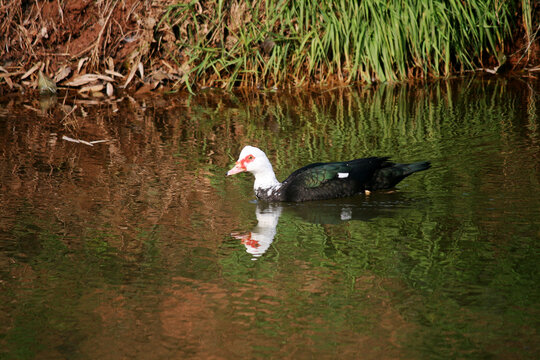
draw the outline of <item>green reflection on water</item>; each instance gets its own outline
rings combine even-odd
[[[267,112],[274,116],[280,127],[260,126],[249,128],[242,145],[251,142],[268,150],[281,180],[291,171],[315,159],[326,161],[358,156],[393,154],[394,159],[419,160],[430,159],[435,166],[420,179],[413,177],[400,187],[414,198],[425,200],[394,212],[391,217],[380,217],[367,222],[358,221],[339,226],[314,225],[284,214],[280,218],[276,237],[267,253],[253,264],[250,255],[234,253],[222,261],[227,277],[244,283],[255,276],[274,278],[289,271],[293,279],[300,263],[309,268],[330,268],[337,271],[344,284],[351,284],[360,278],[371,276],[403,282],[407,287],[394,292],[391,298],[407,322],[420,327],[404,336],[403,342],[411,354],[442,358],[458,356],[483,357],[537,353],[538,347],[530,344],[538,339],[538,321],[529,321],[538,314],[539,287],[538,244],[540,207],[537,196],[528,196],[538,193],[538,162],[539,136],[535,126],[523,131],[523,125],[537,122],[537,113],[529,110],[539,96],[524,101],[503,82],[488,82],[480,86],[472,82],[456,89],[449,84],[423,89],[391,88],[379,87],[374,92],[350,93],[329,101],[330,107],[314,99],[308,117],[302,111],[277,105]],[[350,313],[347,308],[333,307],[322,315],[324,324],[339,322],[338,318],[355,319],[361,312]],[[357,289],[339,291],[337,285],[333,290],[345,299],[357,293]],[[315,298],[310,309],[327,308],[326,303]],[[248,176],[241,191],[250,192],[252,178]],[[282,266],[267,271],[263,269],[278,264]]]
[[[145,288],[152,287],[151,282],[158,280],[154,275],[159,268],[155,264],[159,259],[152,238],[152,233],[140,232],[139,237],[145,245],[140,260],[133,262],[121,257],[118,248],[112,245],[119,238],[111,232],[108,224],[96,224],[83,230],[78,236],[68,234],[54,218],[31,215],[36,210],[26,206],[16,211],[19,215],[10,233],[15,248],[8,251],[16,260],[10,270],[19,277],[20,283],[14,288],[7,287],[7,292],[2,297],[13,320],[10,329],[2,338],[6,345],[0,355],[16,359],[32,359],[36,357],[70,357],[78,352],[78,346],[89,334],[80,328],[86,324],[97,324],[101,322],[94,310],[105,299],[101,292],[111,286],[115,288],[126,283],[143,283]],[[2,276],[5,281],[9,281],[7,276]]]
[[[331,356],[342,354],[344,358],[478,358],[533,357],[538,354],[539,246],[538,159],[537,95],[521,82],[473,80],[422,85],[384,86],[356,91],[344,90],[286,96],[281,94],[217,95],[211,92],[190,98],[189,106],[148,105],[146,110],[123,109],[122,118],[102,107],[94,114],[108,134],[118,136],[115,143],[94,149],[63,145],[59,148],[38,147],[51,141],[40,121],[6,120],[2,126],[2,198],[8,206],[1,211],[2,311],[0,354],[8,358],[63,357],[99,358],[114,349],[123,357],[136,358],[143,354],[158,358],[226,356],[246,358]],[[373,155],[391,155],[395,161],[431,160],[434,168],[405,180],[397,193],[360,196],[350,200],[302,206],[284,205],[277,218],[270,245],[261,256],[253,256],[239,238],[259,226],[250,175],[225,178],[225,171],[234,163],[241,147],[249,143],[265,149],[281,179],[304,164]]]

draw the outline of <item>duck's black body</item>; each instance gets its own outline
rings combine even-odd
[[[252,146],[245,146],[242,150],[238,160],[233,168],[227,172],[227,176],[247,171],[255,175],[254,190],[257,197],[262,200],[271,202],[275,201],[296,202],[315,200],[322,200],[346,197],[365,192],[383,189],[391,189],[402,180],[412,173],[428,169],[430,166],[429,162],[420,162],[409,164],[396,164],[388,161],[388,157],[373,157],[342,162],[322,163],[317,163],[306,166],[294,172],[282,183],[277,180],[271,164],[265,153],[261,150]]]
[[[310,164],[293,172],[279,187],[272,189],[255,189],[257,197],[262,200],[271,201],[300,202],[304,201],[329,199],[346,197],[365,192],[392,188],[402,180],[413,173],[430,168],[430,162],[420,162],[409,164],[396,164],[388,161],[388,157],[371,157],[343,162],[321,163]]]

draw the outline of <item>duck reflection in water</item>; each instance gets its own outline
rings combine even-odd
[[[283,212],[300,218],[309,223],[325,225],[338,224],[349,221],[369,221],[378,217],[391,216],[393,210],[405,206],[412,201],[397,193],[386,193],[368,197],[362,197],[324,201],[317,201],[306,203],[275,203],[257,202],[255,212],[258,224],[249,232],[244,233],[236,232],[230,233],[233,237],[241,241],[248,253],[252,255],[252,260],[256,260],[268,250],[276,235],[278,222]]]
[[[251,232],[243,233],[232,233],[231,235],[237,239],[241,240],[241,243],[246,247],[246,251],[253,256],[252,260],[255,260],[266,252],[272,243],[277,231],[277,225],[283,209],[282,205],[274,204],[264,204],[258,203],[256,209],[256,217],[258,222]]]

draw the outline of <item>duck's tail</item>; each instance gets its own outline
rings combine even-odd
[[[432,166],[431,165],[429,161],[424,161],[420,162],[417,162],[409,164],[396,164],[392,167],[396,167],[400,169],[401,169],[402,172],[404,177],[405,177],[412,174],[416,172],[423,171],[428,169]]]
[[[389,166],[379,169],[374,175],[370,184],[367,188],[369,190],[390,189],[394,187],[402,180],[413,173],[429,169],[431,166],[430,162],[425,161],[408,164],[398,164],[388,163]]]

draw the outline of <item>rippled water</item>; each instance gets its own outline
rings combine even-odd
[[[519,80],[496,80],[472,78],[424,85],[388,86],[295,94],[279,93],[227,94],[211,91],[189,97],[121,98],[106,102],[78,98],[44,99],[3,98],[0,106],[0,357],[11,359],[147,359],[328,358],[363,359],[508,358],[531,359],[539,356],[540,170],[539,83]],[[280,179],[307,163],[388,154],[397,162],[431,160],[433,168],[405,179],[395,192],[313,203],[268,205],[253,201],[251,174],[224,177],[246,143],[265,149]]]

